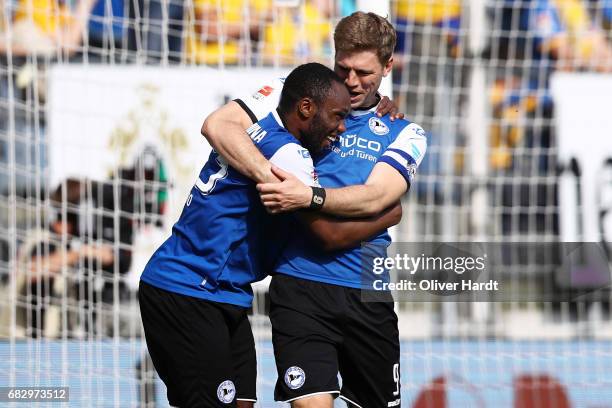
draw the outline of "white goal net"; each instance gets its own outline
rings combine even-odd
[[[164,388],[147,357],[136,294],[139,275],[152,252],[167,236],[210,149],[199,130],[204,118],[217,107],[308,60],[333,65],[333,29],[339,19],[360,8],[386,6],[399,35],[391,81],[386,85],[405,117],[427,129],[429,146],[425,161],[403,202],[404,218],[393,234],[399,243],[482,243],[500,249],[502,293],[482,298],[466,297],[413,299],[399,296],[397,304],[402,345],[401,376],[402,406],[424,408],[467,406],[564,407],[606,406],[612,404],[612,335],[609,258],[612,229],[612,114],[612,3],[606,0],[393,0],[389,1],[311,0],[0,0],[0,383],[0,387],[69,387],[70,406],[168,406]],[[251,319],[258,351],[258,407],[276,407],[272,393],[276,377],[264,284],[258,284]],[[566,255],[572,253],[569,271],[562,268]]]

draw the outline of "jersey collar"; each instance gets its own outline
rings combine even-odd
[[[350,116],[357,117],[365,115],[376,112],[376,110],[382,98],[380,94],[378,92],[376,95],[378,99],[377,103],[374,105],[368,108],[362,108],[354,109],[350,112]]]

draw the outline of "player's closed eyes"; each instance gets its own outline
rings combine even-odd
[[[363,77],[366,76],[373,74],[375,72],[370,71],[360,70],[353,70],[357,76]],[[338,67],[340,70],[342,74],[348,75],[352,69],[344,66],[338,65]]]

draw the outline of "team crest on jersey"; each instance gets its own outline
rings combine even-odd
[[[285,374],[284,378],[286,385],[290,388],[294,390],[300,388],[304,384],[306,375],[304,371],[299,367],[293,366],[288,368]]]
[[[389,128],[384,124],[382,120],[376,117],[371,117],[369,120],[369,127],[371,131],[377,135],[381,135],[379,136],[385,135],[389,133]]]
[[[230,380],[226,380],[221,383],[218,387],[217,392],[218,399],[222,402],[227,404],[231,403],[234,399],[236,394],[235,389],[234,383]]]

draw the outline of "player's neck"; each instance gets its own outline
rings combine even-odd
[[[381,99],[381,97],[377,92],[368,99],[368,100],[364,101],[363,105],[357,108],[352,109],[358,111],[366,111],[371,109],[378,105]]]
[[[287,122],[287,117],[286,119],[284,115],[277,107],[276,112],[276,114],[278,118],[281,122],[281,124],[285,129],[289,130],[289,128]]]
[[[286,118],[283,113],[277,109],[278,118],[281,120],[283,127],[297,139],[301,141],[301,137],[300,126],[298,125],[299,121],[297,118],[293,118],[288,113]]]

